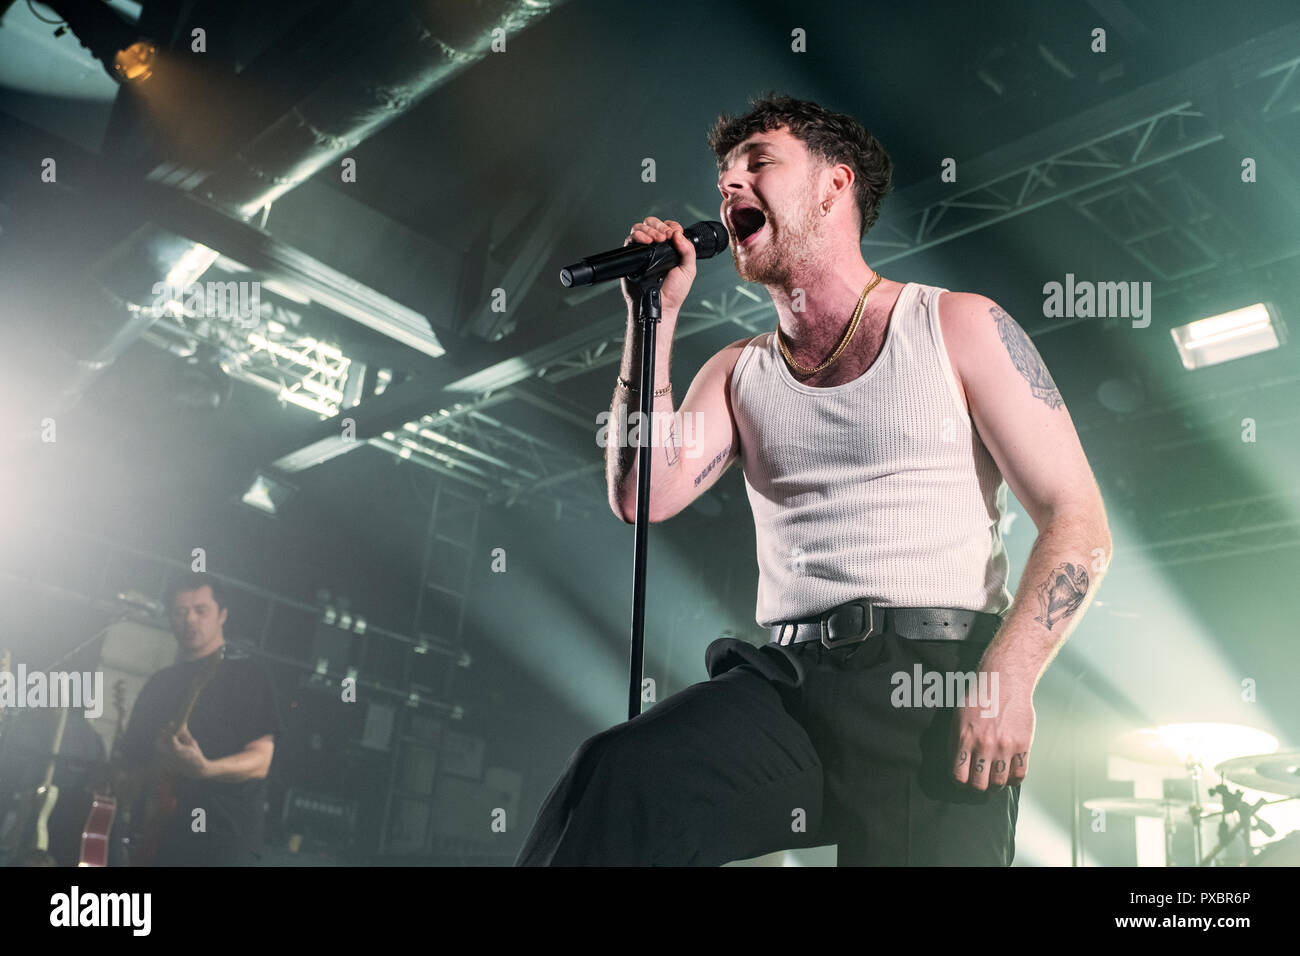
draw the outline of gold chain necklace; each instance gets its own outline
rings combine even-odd
[[[806,376],[814,374],[828,367],[836,361],[852,337],[859,322],[868,295],[884,277],[877,273],[874,280],[869,283],[863,291],[849,325],[839,344],[830,357],[814,368],[808,369],[797,363],[793,358],[782,337],[779,323],[777,328],[778,343],[787,363],[800,374]]]

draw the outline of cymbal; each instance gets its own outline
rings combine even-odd
[[[1259,852],[1247,865],[1252,866],[1300,866],[1300,829],[1264,845]]]
[[[1192,804],[1190,800],[1170,798],[1109,797],[1092,799],[1084,802],[1084,807],[1122,816],[1159,818],[1164,819],[1168,816],[1189,822],[1191,818],[1190,811]],[[1217,803],[1205,803],[1200,806],[1200,818],[1221,813],[1223,807]]]
[[[1233,724],[1203,722],[1164,725],[1156,727],[1136,729],[1123,734],[1117,739],[1114,751],[1118,756],[1144,763],[1183,768],[1191,761],[1208,767],[1236,756],[1277,751],[1278,742],[1272,735],[1251,727]]]
[[[1216,766],[1216,771],[1232,783],[1250,789],[1283,796],[1300,796],[1300,752],[1284,752],[1240,757],[1224,761]]]

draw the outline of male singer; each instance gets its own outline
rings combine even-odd
[[[893,164],[880,144],[857,120],[787,96],[767,96],[741,118],[720,117],[710,135],[732,253],[740,278],[765,285],[779,317],[776,329],[722,348],[701,367],[678,410],[695,416],[702,455],[684,456],[668,426],[652,449],[650,521],[667,521],[711,487],[739,459],[755,521],[759,573],[756,620],[772,637],[762,648],[730,637],[712,642],[705,655],[710,678],[583,742],[551,791],[517,861],[520,865],[715,865],[786,848],[836,843],[839,865],[1010,865],[1020,789],[1029,769],[1037,682],[1093,598],[1112,551],[1101,496],[1060,393],[1028,335],[1000,306],[984,296],[884,278],[864,261],[860,245],[889,189]],[[671,421],[670,350],[674,326],[695,275],[695,255],[679,223],[650,217],[632,227],[628,242],[673,242],[681,259],[663,283],[654,408]],[[1009,485],[1039,532],[1013,602],[1001,532]],[[607,448],[610,508],[626,522],[635,520],[637,448]],[[630,317],[612,418],[639,402],[634,380],[640,360],[633,290],[624,282]]]

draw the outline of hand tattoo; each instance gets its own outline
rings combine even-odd
[[[992,768],[994,773],[999,774],[1003,772],[1007,769],[1007,763],[1003,760],[999,759],[994,761]]]
[[[958,767],[965,765],[968,755],[966,751],[963,750],[959,752],[958,759]]]
[[[1052,377],[1028,335],[1008,314],[999,307],[995,306],[989,310],[997,323],[999,335],[1016,368],[1029,384],[1034,395],[1051,408],[1061,407],[1063,402]]]
[[[1053,569],[1045,580],[1037,586],[1036,591],[1040,606],[1040,613],[1034,618],[1050,630],[1056,622],[1071,615],[1083,604],[1088,590],[1089,578],[1084,566],[1065,562]]]

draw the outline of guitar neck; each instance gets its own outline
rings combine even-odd
[[[68,709],[63,706],[59,711],[52,743],[51,754],[47,763],[42,783],[42,789],[48,789],[52,786],[55,770],[56,760],[59,754],[68,716]]]
[[[202,684],[194,687],[188,692],[184,702],[184,705],[178,716],[172,721],[171,725],[174,729],[178,729],[188,723],[199,696],[202,690]]]
[[[183,706],[175,720],[170,725],[173,733],[181,727],[187,724],[202,691],[215,676],[224,658],[224,647],[205,662],[201,670],[194,676],[183,702]]]

